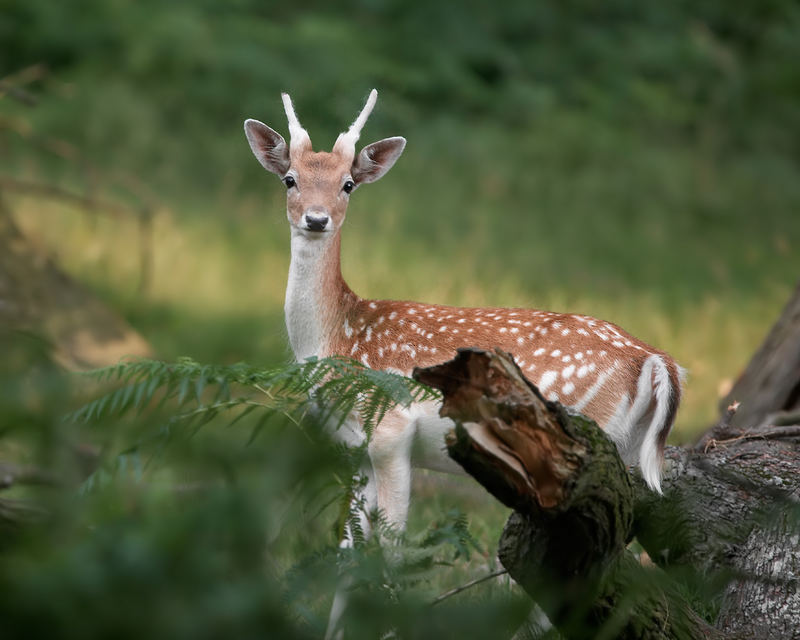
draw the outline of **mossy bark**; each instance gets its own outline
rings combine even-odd
[[[523,375],[508,354],[463,348],[452,361],[413,373],[418,380],[442,390],[444,397],[441,414],[457,421],[456,429],[446,437],[449,454],[501,501],[514,509],[500,540],[499,557],[504,566],[541,607],[565,638],[698,638],[721,637],[676,594],[662,587],[652,571],[643,570],[626,548],[633,531],[634,495],[633,483],[612,442],[593,422],[582,416],[568,414],[561,406],[547,401]]]

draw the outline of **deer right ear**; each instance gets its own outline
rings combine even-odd
[[[264,168],[282,178],[289,169],[290,165],[289,149],[283,137],[268,126],[257,120],[247,119],[244,124],[245,133],[251,148],[255,156]]]
[[[391,168],[402,153],[406,144],[405,138],[398,137],[384,139],[366,146],[355,159],[351,168],[351,174],[356,184],[373,182],[379,179]]]

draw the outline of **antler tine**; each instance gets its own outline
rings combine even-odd
[[[375,105],[377,98],[377,91],[372,89],[366,102],[362,110],[347,132],[341,133],[334,144],[333,151],[345,155],[350,155],[351,157],[355,155],[355,144],[358,140],[362,129],[370,115]]]
[[[288,120],[290,136],[290,151],[296,151],[311,146],[310,136],[300,123],[295,112],[292,101],[288,93],[283,92],[281,95],[286,115]]]

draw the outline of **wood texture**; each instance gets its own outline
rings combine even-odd
[[[729,393],[721,402],[720,406],[723,413],[730,404],[738,401],[741,405],[731,423],[732,427],[752,427],[768,421],[771,415],[783,412],[795,412],[800,410],[800,282],[780,316],[742,374]]]
[[[530,594],[564,638],[615,638],[622,639],[713,638],[724,637],[697,616],[680,595],[660,587],[653,571],[644,570],[626,548],[633,531],[634,496],[633,483],[612,442],[590,419],[568,413],[559,405],[544,400],[536,388],[524,378],[509,354],[462,348],[453,361],[415,372],[415,378],[443,391],[444,399],[441,414],[455,419],[458,427],[446,438],[449,454],[501,501],[515,509],[501,537],[498,555],[511,576]]]

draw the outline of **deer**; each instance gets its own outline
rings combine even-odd
[[[680,402],[683,371],[668,354],[650,346],[612,323],[584,315],[523,308],[466,308],[406,301],[363,299],[351,290],[340,272],[341,234],[351,196],[360,186],[377,181],[391,169],[407,145],[404,137],[389,137],[367,145],[356,154],[356,144],[378,97],[374,88],[353,124],[337,138],[330,152],[313,150],[309,134],[300,123],[289,94],[281,94],[291,139],[288,145],[279,133],[256,119],[245,120],[244,130],[253,154],[266,170],[278,176],[286,188],[287,214],[291,235],[291,256],[285,300],[285,321],[291,348],[297,361],[335,355],[353,358],[368,367],[410,375],[414,367],[432,366],[452,358],[460,347],[499,348],[513,354],[517,365],[547,399],[556,401],[595,420],[616,445],[625,464],[638,466],[647,485],[659,494],[663,450]],[[447,455],[443,435],[455,426],[451,420],[440,417],[435,401],[391,410],[375,428],[368,443],[364,491],[353,499],[363,500],[368,510],[377,508],[391,525],[403,529],[408,514],[412,466],[454,473],[464,473]],[[356,423],[340,429],[340,437],[351,445],[365,442]]]

